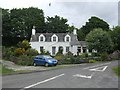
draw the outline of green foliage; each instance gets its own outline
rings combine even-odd
[[[77,30],[77,37],[79,41],[85,40],[86,35],[85,35],[81,29]]]
[[[2,24],[3,40],[3,45],[7,46],[14,45],[20,41],[24,40],[25,39],[30,40],[32,27],[35,26],[36,26],[36,30],[39,31],[37,32],[44,31],[45,23],[44,19],[44,15],[43,10],[37,8],[29,7],[30,8],[14,9],[9,10],[7,9],[2,9]]]
[[[94,49],[98,51],[96,52],[102,53],[103,52],[107,52],[113,48],[113,43],[111,39],[111,38],[107,32],[102,30],[103,29],[97,28],[99,29],[95,29],[89,33],[86,37],[86,42],[88,42],[88,48],[90,49]]]
[[[29,44],[28,40],[22,40],[24,41],[20,42],[17,44],[19,48],[24,48],[26,50],[30,48],[31,48],[30,43]]]
[[[6,47],[2,47],[2,58],[7,59],[9,59],[10,56],[14,56],[14,51],[16,48],[15,47],[11,47],[7,48]]]
[[[115,26],[117,27],[113,28],[113,30],[109,32],[113,42],[114,42],[114,50],[113,48],[114,52],[116,50],[120,50],[120,39],[119,41],[120,37],[120,26]]]
[[[116,67],[114,67],[113,70],[119,77],[120,75],[120,66]]]
[[[40,54],[43,55],[50,55],[49,51],[45,51],[45,49],[44,49],[40,51]]]
[[[14,70],[6,68],[6,67],[0,64],[0,73],[5,74],[9,74],[14,72]]]
[[[108,54],[109,53],[105,52],[101,54],[100,55],[102,61],[107,61],[108,59]]]
[[[73,54],[73,53],[69,51],[69,52],[66,53],[67,56],[72,56]]]
[[[62,18],[64,17],[60,17],[56,15],[55,17],[47,17],[46,26],[45,27],[45,31],[51,33],[62,33],[66,32],[67,29],[68,31],[68,26],[67,21],[69,20]]]
[[[88,53],[83,53],[79,56],[82,58],[84,58],[88,57]]]
[[[96,63],[98,61],[96,60],[89,60],[89,63]]]
[[[64,55],[60,54],[62,55],[56,55],[54,58],[60,61],[61,60],[64,58]]]
[[[29,66],[33,65],[33,60],[34,56],[33,56],[22,55],[18,57],[16,61],[18,62],[15,62],[19,65],[22,65]]]
[[[81,29],[82,31],[85,35],[85,36],[91,31],[96,28],[101,28],[106,31],[109,31],[109,27],[108,23],[101,19],[97,17],[94,16],[92,17],[87,21],[89,22],[85,22],[87,23],[83,26],[82,27]]]
[[[37,50],[31,48],[29,49],[24,53],[29,56],[34,56],[39,54]]]
[[[14,55],[23,55],[25,53],[25,49],[23,48],[17,48],[14,53],[16,54]]]
[[[94,57],[99,56],[99,53],[93,52],[92,51],[91,56]]]
[[[60,46],[58,51],[56,55],[62,55],[63,53],[63,47]]]

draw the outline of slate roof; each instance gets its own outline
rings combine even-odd
[[[53,34],[54,36],[54,34],[58,36],[58,42],[64,42],[64,38],[67,34],[71,37],[71,41],[70,44],[73,45],[86,45],[86,42],[84,41],[78,41],[77,39],[77,35],[71,34],[73,33],[36,33],[36,35],[32,35],[31,37],[31,39],[32,37],[31,42],[34,42],[39,41],[39,36],[42,34],[45,36],[45,42],[51,42],[51,38]]]

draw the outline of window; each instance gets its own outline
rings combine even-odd
[[[69,49],[71,48],[67,47],[66,48],[66,52],[69,52]]]
[[[78,47],[77,49],[78,53],[81,53],[81,47]]]
[[[43,37],[40,37],[40,41],[43,41]]]
[[[56,37],[53,37],[53,41],[56,41]]]
[[[45,37],[42,33],[39,37],[39,42],[44,42],[45,41]]]
[[[40,46],[40,52],[42,52],[44,48],[42,47],[44,46]]]
[[[86,53],[86,47],[83,47],[83,53]]]
[[[56,49],[56,47],[52,47],[52,55],[55,55]]]
[[[66,41],[69,42],[70,41],[68,36],[67,38],[66,36]]]

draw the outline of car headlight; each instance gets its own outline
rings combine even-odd
[[[51,59],[50,61],[49,59],[48,62],[52,63]]]

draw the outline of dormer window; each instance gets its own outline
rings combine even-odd
[[[67,42],[70,42],[71,41],[71,37],[67,34],[64,39],[66,43]]]
[[[66,41],[69,42],[70,40],[70,38],[68,37],[66,37]]]
[[[42,33],[39,37],[39,42],[44,42],[45,41],[45,37]]]
[[[53,37],[53,41],[55,42],[56,41],[56,37]]]
[[[54,34],[51,38],[51,41],[54,42],[58,42],[58,36]]]
[[[40,37],[40,41],[43,41],[43,37]]]

